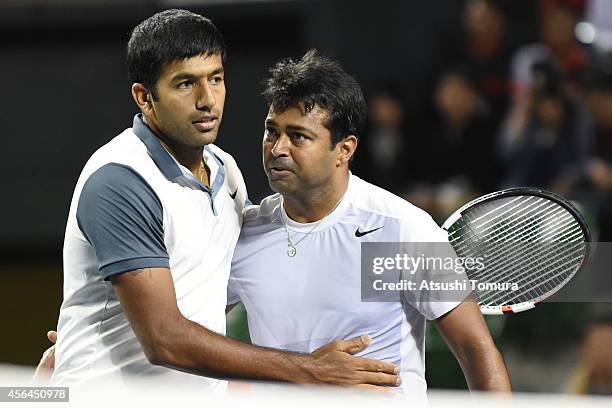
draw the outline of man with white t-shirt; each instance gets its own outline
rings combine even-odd
[[[250,336],[254,344],[300,352],[310,352],[332,339],[348,337],[365,332],[371,336],[372,344],[361,355],[393,362],[401,368],[402,387],[409,398],[425,399],[424,352],[426,320],[433,320],[461,365],[470,389],[509,391],[510,385],[505,366],[485,324],[479,309],[473,302],[436,301],[425,292],[415,298],[392,302],[363,302],[361,287],[361,243],[366,242],[448,243],[446,234],[429,215],[400,198],[351,174],[348,169],[366,116],[366,108],[359,85],[337,63],[310,51],[300,61],[284,60],[272,69],[264,93],[270,108],[266,119],[263,143],[263,163],[271,188],[278,193],[264,199],[260,205],[247,208],[244,213],[243,226],[233,259],[228,289],[228,304],[243,303],[247,312]]]

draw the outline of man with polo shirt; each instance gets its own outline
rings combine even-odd
[[[133,83],[132,95],[142,113],[134,118],[133,125],[95,152],[86,164],[77,182],[68,217],[64,245],[64,297],[59,316],[55,369],[51,382],[60,385],[126,383],[132,378],[156,378],[166,385],[196,383],[203,389],[223,389],[226,382],[215,379],[233,377],[311,383],[357,384],[362,383],[396,385],[395,366],[390,363],[350,356],[367,346],[368,340],[361,338],[331,342],[311,354],[292,353],[252,346],[224,337],[226,293],[231,257],[239,234],[247,193],[241,174],[232,157],[214,145],[223,112],[225,96],[224,71],[225,48],[222,37],[210,20],[183,10],[166,10],[144,21],[135,28],[128,44],[128,70]]]
[[[431,248],[431,254],[455,256],[446,234],[428,214],[389,192],[362,180],[349,172],[349,163],[355,151],[366,113],[365,103],[359,86],[338,64],[311,51],[298,61],[285,60],[275,66],[263,92],[270,106],[265,123],[263,142],[263,162],[270,186],[277,193],[266,198],[258,205],[245,209],[243,226],[232,263],[228,292],[228,304],[243,303],[247,312],[250,337],[254,344],[308,353],[334,338],[350,337],[366,331],[372,338],[372,344],[359,355],[393,362],[400,367],[403,395],[420,403],[426,399],[425,364],[425,320],[433,320],[461,365],[471,390],[510,391],[510,384],[502,358],[494,344],[477,305],[461,301],[469,292],[454,293],[447,297],[428,291],[407,291],[387,302],[383,296],[364,303],[361,276],[361,244],[365,242],[400,242],[414,257],[421,254],[415,248]],[[456,273],[433,270],[430,278],[457,279]]]

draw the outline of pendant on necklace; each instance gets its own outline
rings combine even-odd
[[[297,251],[295,247],[294,246],[290,244],[288,247],[287,251],[287,255],[290,257],[295,257]]]

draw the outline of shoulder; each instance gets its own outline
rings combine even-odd
[[[145,157],[143,155],[148,157],[146,145],[135,135],[131,128],[128,128],[97,149],[95,153],[91,156],[88,162],[121,161],[136,161]]]
[[[358,209],[372,213],[378,214],[385,217],[397,219],[402,225],[404,230],[403,235],[405,240],[416,241],[429,241],[433,240],[438,241],[447,236],[444,232],[427,212],[396,195],[380,187],[365,181],[354,175],[351,175],[350,185],[351,191],[351,204]]]
[[[108,163],[95,170],[85,182],[78,200],[75,218],[79,230],[95,251],[99,269],[105,279],[111,275],[129,270],[153,266],[168,267],[168,256],[164,241],[163,212],[161,201],[144,178],[133,169],[126,165],[115,163]]]
[[[351,175],[351,204],[359,208],[394,218],[405,219],[413,221],[434,222],[428,213],[404,199],[380,187],[365,181],[354,175]]]
[[[91,173],[84,183],[83,193],[93,190],[98,191],[136,192],[147,191],[153,191],[149,184],[141,174],[132,167],[127,164],[113,162],[109,162],[101,166]]]
[[[142,209],[146,208],[160,210],[162,206],[161,201],[148,182],[136,171],[128,165],[116,163],[107,163],[95,170],[86,180],[81,191],[78,208],[79,215],[90,211],[95,208],[103,212],[125,207],[126,210],[132,210],[136,208]]]
[[[140,192],[152,190],[150,186],[152,175],[158,173],[156,165],[150,157],[146,146],[134,133],[130,127],[101,147],[92,155],[84,167],[78,184],[82,184],[82,194],[88,191],[116,191],[126,193],[130,191]]]
[[[155,164],[147,153],[147,148],[137,136],[133,132],[130,127],[118,135],[96,150],[88,160],[82,170],[77,186],[86,182],[92,174],[105,165],[113,163],[120,163],[135,169],[141,169],[139,173],[144,172],[141,170]]]

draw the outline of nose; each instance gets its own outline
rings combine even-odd
[[[286,134],[281,134],[275,142],[273,148],[272,146],[271,152],[274,157],[288,156],[289,144],[289,139]]]
[[[198,87],[199,90],[197,95],[196,106],[197,110],[211,111],[213,106],[215,105],[216,101],[215,95],[213,93],[211,88],[207,82]]]

